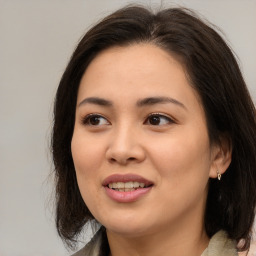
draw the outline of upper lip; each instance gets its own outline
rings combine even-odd
[[[143,177],[136,174],[127,174],[123,175],[119,174],[116,174],[109,176],[103,180],[102,186],[106,186],[111,183],[122,182],[127,182],[131,181],[143,183],[147,186],[152,185],[153,185],[153,182],[144,178]]]

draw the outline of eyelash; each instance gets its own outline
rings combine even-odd
[[[90,126],[100,126],[97,124],[92,124],[91,121],[92,118],[101,118],[105,119],[108,123],[109,124],[110,124],[105,117],[99,114],[90,114],[88,115],[83,118],[82,119],[82,124]]]
[[[161,119],[159,118],[165,119],[166,122],[167,123],[163,125],[175,123],[175,121],[173,119],[166,115],[164,115],[160,113],[153,113],[151,114],[147,117],[145,122],[144,123],[144,124],[149,121],[149,119],[153,117],[157,118]],[[158,126],[160,125],[148,124],[154,126]]]
[[[168,116],[158,113],[153,113],[148,116],[147,117],[143,124],[146,124],[154,126],[162,126],[158,124],[154,124],[150,123],[150,118],[158,118],[158,120],[155,119],[154,121],[159,121],[160,119],[164,119],[165,121],[165,123],[161,125],[171,124],[176,122],[171,118]],[[92,124],[92,118],[97,118],[102,119],[102,118],[108,123],[103,125],[108,125],[111,123],[105,117],[99,114],[90,114],[82,118],[82,124],[90,126],[100,126],[100,124]],[[99,119],[98,121],[100,122]]]

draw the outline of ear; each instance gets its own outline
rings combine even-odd
[[[231,139],[226,135],[222,135],[219,140],[217,144],[217,142],[212,145],[211,158],[212,160],[209,175],[210,178],[217,178],[219,172],[222,176],[228,168],[231,162],[232,156],[232,146]]]

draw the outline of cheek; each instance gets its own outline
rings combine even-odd
[[[209,176],[210,161],[209,154],[209,147],[207,141],[199,143],[195,138],[187,138],[176,136],[175,138],[167,140],[157,145],[152,153],[154,155],[153,162],[154,167],[158,170],[159,176],[159,181],[162,198],[162,207],[166,209],[165,203],[169,206],[170,215],[175,213],[178,215],[182,213],[184,209],[192,208],[200,204],[202,205],[207,195],[207,187]]]
[[[168,182],[172,180],[171,185],[172,183],[174,187],[178,184],[183,186],[184,184],[188,183],[192,184],[199,176],[199,181],[201,176],[207,183],[211,163],[210,154],[210,148],[208,140],[207,132],[204,131],[192,134],[188,131],[179,134],[171,135],[164,138],[160,140],[154,140],[158,142],[150,149],[151,154],[151,158],[155,167],[159,172],[162,178],[167,178]]]
[[[99,170],[102,162],[102,149],[101,144],[93,142],[78,131],[78,132],[75,131],[72,139],[71,146],[71,150],[77,178],[78,185],[83,198],[87,205],[89,198],[95,197],[97,189],[100,187],[97,182],[99,182],[98,174],[97,170]]]
[[[74,132],[71,144],[71,150],[73,159],[77,174],[89,175],[89,177],[91,173],[96,173],[92,171],[98,169],[96,168],[100,165],[101,161],[100,161],[103,156],[103,150],[102,143],[98,143],[89,136],[85,136],[83,132],[80,132],[79,130]]]
[[[94,202],[99,202],[98,194],[99,186],[97,186],[97,176],[98,174],[96,170],[99,168],[100,156],[98,151],[99,149],[95,143],[89,143],[91,142],[83,137],[85,136],[80,136],[78,132],[74,132],[71,144],[71,148],[73,160],[75,168],[78,185],[80,192],[84,202],[94,217],[94,213],[98,211],[98,204]]]

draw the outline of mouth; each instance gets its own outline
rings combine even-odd
[[[104,180],[102,184],[105,189],[107,195],[113,200],[120,203],[127,203],[136,201],[150,193],[151,189],[154,185],[154,183],[138,175],[132,174],[126,174],[124,175],[116,174],[108,177]]]
[[[107,185],[107,187],[113,190],[123,192],[128,192],[136,190],[143,188],[147,188],[153,186],[153,184],[146,185],[145,183],[136,181],[120,182],[121,181],[117,182],[112,182]]]

